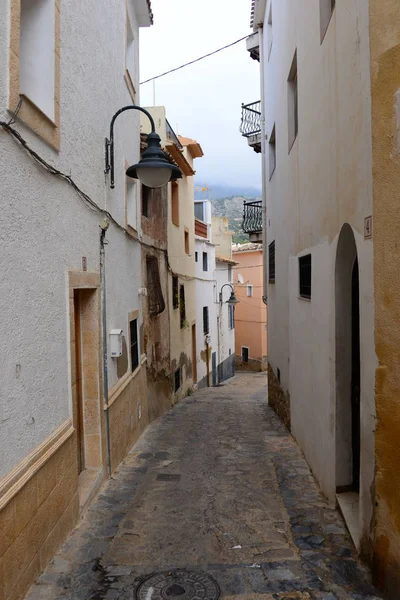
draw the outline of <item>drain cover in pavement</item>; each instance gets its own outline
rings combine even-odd
[[[181,570],[171,572],[164,572],[152,575],[143,581],[138,588],[136,592],[136,596],[137,600],[172,600],[176,599],[183,600],[218,600],[220,593],[220,588],[214,579],[206,573]]]

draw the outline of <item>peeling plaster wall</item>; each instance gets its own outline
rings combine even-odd
[[[369,7],[371,46],[372,110],[372,129],[374,176],[373,191],[374,217],[375,324],[375,344],[379,365],[376,371],[376,478],[375,482],[376,500],[375,514],[376,532],[374,555],[374,568],[377,582],[387,590],[390,598],[398,599],[400,586],[400,480],[399,468],[400,428],[400,406],[399,402],[400,378],[400,321],[399,317],[400,291],[398,242],[400,222],[399,210],[400,200],[400,97],[400,3],[396,0],[370,0]],[[372,486],[370,493],[375,494]]]
[[[87,258],[87,269],[99,271],[99,225],[104,217],[89,210],[66,183],[43,171],[5,132],[0,130],[0,160],[2,165],[0,231],[2,245],[0,261],[2,333],[0,340],[2,363],[0,378],[0,477],[4,476],[71,414],[68,339],[69,335],[67,269],[81,269],[83,255]],[[124,160],[135,162],[139,157],[139,117],[134,113],[122,115],[116,123],[116,188],[111,192],[104,182],[104,139],[108,134],[111,117],[117,109],[132,102],[124,77],[125,2],[110,3],[105,0],[88,0],[80,4],[61,2],[61,152],[56,152],[20,122],[15,126],[38,153],[59,169],[71,174],[76,183],[100,205],[110,211],[119,222],[124,224]],[[140,308],[138,289],[141,285],[140,246],[111,225],[107,235],[109,243],[106,249],[108,329],[122,328],[126,337],[128,330],[128,312]],[[0,62],[0,118],[7,119],[10,2],[1,2],[0,7],[0,55],[5,59]],[[116,361],[108,359],[110,389],[118,379]],[[138,57],[138,29],[134,17],[133,2],[128,2],[133,22]]]
[[[371,547],[373,498],[371,491],[374,475],[374,373],[376,364],[373,322],[373,240],[364,240],[364,218],[372,213],[372,162],[368,3],[361,0],[337,2],[324,39],[321,44],[318,0],[281,0],[273,5],[273,39],[271,53],[268,60],[268,39],[264,38],[266,132],[269,137],[274,123],[276,128],[276,169],[266,186],[268,243],[275,241],[275,283],[268,284],[268,358],[276,386],[279,367],[281,398],[290,398],[291,427],[324,491],[333,504],[336,490],[335,455],[336,376],[335,369],[335,265],[338,236],[344,224],[349,223],[355,235],[360,269],[361,383],[361,467],[360,526],[363,537]],[[288,141],[288,76],[296,48],[298,72],[298,135],[290,150]],[[298,257],[307,253],[312,255],[312,301],[299,298]],[[270,172],[267,147],[266,172]],[[270,0],[265,11],[269,15]]]

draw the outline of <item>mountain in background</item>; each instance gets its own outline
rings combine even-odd
[[[233,234],[232,243],[245,243],[249,242],[249,236],[242,231],[243,208],[243,204],[245,200],[261,200],[261,189],[256,187],[246,186],[233,186],[217,184],[213,185],[202,185],[197,182],[195,184],[195,200],[207,199],[212,202],[212,214],[215,216],[228,217],[229,227]],[[207,188],[203,192],[201,188]]]

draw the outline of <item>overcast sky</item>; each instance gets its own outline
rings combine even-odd
[[[205,156],[196,160],[196,180],[205,183],[242,184],[260,186],[261,178],[261,166],[260,155],[256,155],[239,132],[242,102],[247,103],[259,100],[259,64],[251,59],[246,49],[246,41],[242,42],[213,56],[155,81],[155,103],[166,107],[168,120],[176,133],[196,139],[202,146]],[[140,29],[140,81],[145,80],[223,46],[251,33],[250,26],[250,0],[152,0],[154,26]],[[140,101],[143,106],[153,105],[153,83],[147,83],[140,87]]]

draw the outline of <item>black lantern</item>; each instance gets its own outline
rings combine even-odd
[[[220,297],[219,299],[221,304],[223,301],[223,294],[222,292],[224,287],[229,286],[231,289],[231,293],[230,297],[226,302],[226,304],[234,306],[240,302],[236,297],[234,291],[234,290],[231,284],[224,284],[221,289],[220,293]]]

